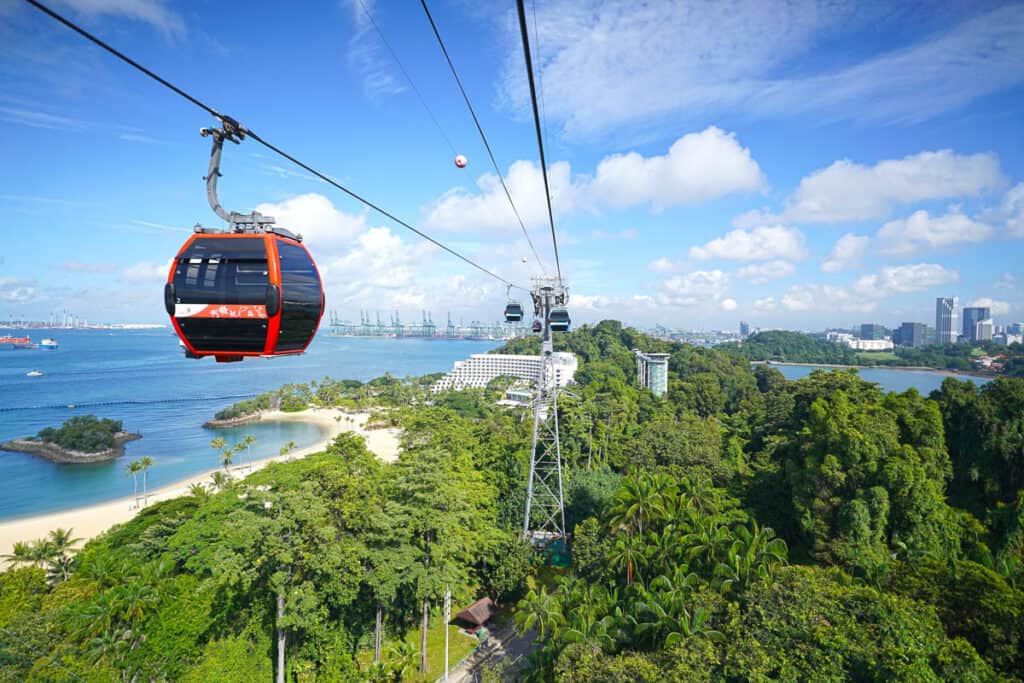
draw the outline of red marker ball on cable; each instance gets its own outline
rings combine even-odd
[[[455,157],[454,162],[457,168],[465,168],[468,162],[467,158],[463,155],[460,154]]]

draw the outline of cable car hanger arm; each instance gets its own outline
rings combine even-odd
[[[221,118],[223,128],[200,128],[200,135],[204,137],[212,136],[212,145],[208,173],[205,177],[208,201],[214,213],[229,223],[236,232],[245,231],[249,229],[258,230],[275,222],[273,217],[265,216],[255,211],[248,214],[242,214],[235,212],[227,212],[220,204],[217,191],[218,179],[221,175],[220,166],[224,139],[238,145],[248,131],[232,118],[225,116]]]

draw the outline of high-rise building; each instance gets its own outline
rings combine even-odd
[[[941,345],[948,344],[953,344],[957,342],[958,332],[957,320],[958,306],[958,297],[940,297],[936,299],[936,343]]]
[[[978,321],[975,326],[975,333],[972,341],[992,341],[994,332],[994,325],[991,318],[987,318]]]
[[[965,307],[962,311],[962,329],[964,337],[969,341],[978,341],[977,332],[977,325],[979,321],[991,318],[991,312],[989,307]]]
[[[1024,323],[1019,322],[1008,324],[1006,328],[1006,333],[1014,335],[1020,335],[1024,334]]]
[[[741,339],[746,339],[750,334],[750,327],[748,323],[744,321],[740,321],[739,330]]]
[[[906,347],[919,347],[925,345],[925,324],[916,322],[903,322],[899,330],[899,345]]]
[[[638,382],[643,386],[649,389],[655,396],[660,397],[667,393],[668,377],[668,361],[671,355],[667,353],[645,353],[637,349],[633,349],[636,360]]]
[[[887,335],[887,330],[883,325],[871,323],[861,324],[859,338],[863,340],[873,340],[884,339]]]

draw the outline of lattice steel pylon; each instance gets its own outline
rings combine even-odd
[[[549,319],[552,303],[566,304],[567,293],[559,278],[537,278],[532,292],[535,314],[543,321],[541,360],[532,408],[533,412],[533,425],[531,445],[531,455],[523,529],[524,538],[535,544],[545,544],[555,540],[566,538],[562,470],[557,403],[558,388],[553,379],[554,373],[550,366],[553,349]]]

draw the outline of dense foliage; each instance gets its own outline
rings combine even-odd
[[[0,680],[266,680],[282,641],[289,680],[407,680],[416,675],[415,650],[402,640],[437,622],[445,585],[459,606],[485,594],[514,611],[516,626],[537,638],[524,675],[536,681],[1024,681],[1024,379],[1000,379],[981,387],[949,379],[930,398],[913,391],[888,395],[853,371],[817,372],[795,382],[732,353],[652,340],[611,320],[556,337],[556,348],[574,351],[582,361],[575,388],[558,401],[573,567],[552,568],[520,542],[530,431],[521,411],[496,408],[504,382],[482,389],[432,395],[426,390],[437,376],[401,379],[386,376],[364,384],[326,379],[284,388],[297,404],[376,410],[374,423],[401,427],[403,451],[397,463],[384,466],[354,436],[341,435],[327,453],[265,468],[239,483],[219,478],[219,488],[147,507],[135,519],[93,540],[75,557],[67,550],[69,534],[23,547],[0,582]],[[669,353],[669,391],[660,399],[635,385],[632,348]],[[537,353],[536,338],[511,341],[504,351]]]
[[[1024,348],[1018,342],[1007,347],[991,343],[934,345],[914,348],[896,347],[891,353],[857,352],[845,345],[822,340],[803,333],[788,331],[774,330],[757,333],[740,343],[732,342],[720,345],[717,349],[754,361],[766,361],[817,364],[900,366],[919,367],[964,371],[975,369],[971,359],[984,355],[1005,357],[1003,373],[1008,376],[1024,377]]]
[[[105,418],[98,418],[93,415],[84,415],[70,418],[59,428],[45,428],[38,433],[37,438],[42,441],[54,444],[64,449],[90,453],[109,449],[115,447],[115,437],[122,429],[122,422]]]

